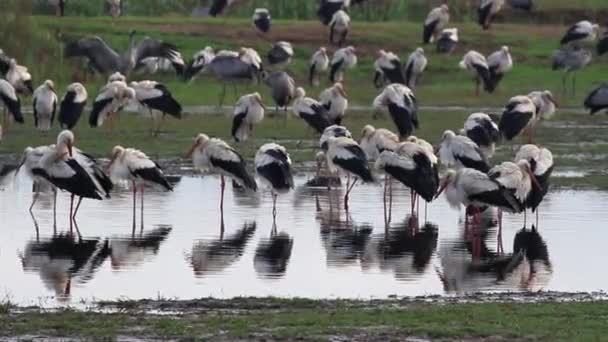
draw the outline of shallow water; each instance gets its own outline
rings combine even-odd
[[[53,235],[52,196],[43,195],[35,207],[35,222],[27,211],[32,197],[30,184],[25,178],[0,193],[0,215],[2,234],[0,242],[0,297],[20,304],[53,305],[103,299],[176,298],[185,299],[205,297],[266,296],[328,298],[382,298],[394,295],[403,296],[458,293],[477,291],[549,290],[566,291],[608,290],[608,277],[597,261],[606,259],[604,244],[608,239],[608,218],[604,213],[608,192],[590,191],[552,191],[541,206],[539,232],[523,231],[523,215],[505,215],[502,235],[503,253],[497,253],[497,231],[495,227],[479,229],[481,243],[473,244],[464,231],[464,213],[450,208],[442,198],[428,206],[428,223],[424,223],[424,205],[421,209],[420,228],[416,229],[406,218],[409,208],[409,191],[395,185],[391,227],[385,229],[381,185],[357,186],[351,196],[349,216],[335,203],[330,211],[327,189],[305,188],[306,176],[296,177],[296,191],[279,197],[277,227],[273,227],[270,196],[266,192],[251,196],[227,186],[223,236],[220,229],[218,177],[181,177],[172,193],[146,190],[145,228],[132,231],[132,196],[127,189],[118,192],[108,201],[84,201],[79,214],[78,226],[82,239],[69,235],[69,196],[59,194],[57,212],[57,233]],[[482,221],[482,228],[494,219],[489,212]],[[343,195],[333,191],[332,203]],[[473,247],[480,259],[472,262]],[[513,254],[515,238],[519,252]]]

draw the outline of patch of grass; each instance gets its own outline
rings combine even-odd
[[[320,309],[284,300],[280,310],[236,310],[231,303],[222,311],[207,310],[204,314],[190,314],[167,316],[122,313],[118,314],[105,314],[89,312],[62,311],[45,314],[34,312],[7,315],[0,313],[0,324],[4,327],[0,336],[18,336],[23,334],[58,337],[113,338],[119,335],[152,338],[172,338],[189,337],[222,338],[254,337],[283,339],[300,338],[307,340],[326,339],[336,335],[348,338],[361,337],[371,340],[383,340],[407,336],[456,339],[466,338],[533,339],[559,341],[584,340],[598,340],[604,337],[605,318],[608,313],[608,302],[515,304],[428,304],[416,303],[405,306],[368,303],[365,307],[354,307],[335,302],[333,307],[328,308],[324,301],[319,303]],[[263,308],[264,299],[257,299]],[[204,308],[205,302],[201,301],[199,305]]]

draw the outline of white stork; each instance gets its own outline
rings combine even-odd
[[[501,49],[491,54],[487,58],[487,63],[489,68],[491,81],[491,87],[489,92],[493,92],[495,90],[502,79],[505,73],[511,70],[513,66],[513,61],[511,56],[510,51],[508,46],[502,46]]]
[[[325,47],[320,47],[312,56],[310,61],[309,74],[309,82],[311,86],[319,86],[319,74],[326,72],[329,67],[329,58]]]
[[[390,130],[382,128],[376,128],[371,125],[367,125],[362,128],[360,145],[366,154],[367,159],[372,161],[377,159],[380,154],[385,151],[394,151],[399,143],[399,137]]]
[[[474,142],[476,143],[486,159],[491,159],[495,152],[496,145],[500,140],[500,132],[498,126],[488,114],[484,113],[472,113],[467,119],[464,124],[463,133]]]
[[[405,67],[405,83],[410,89],[414,90],[419,82],[422,75],[426,68],[428,61],[425,55],[423,48],[419,47],[414,52],[409,55],[408,61]]]
[[[202,72],[207,65],[214,59],[216,55],[214,50],[211,46],[207,46],[203,49],[198,51],[194,54],[192,59],[185,67],[184,74],[184,78],[189,81],[196,79]],[[238,52],[233,52],[233,57],[238,57]]]
[[[586,98],[584,102],[584,107],[589,110],[592,115],[598,112],[603,111],[608,109],[608,84],[604,83],[591,91]]]
[[[261,146],[256,154],[254,164],[255,162],[256,173],[264,185],[271,189],[273,204],[273,219],[276,219],[276,202],[278,194],[283,194],[289,192],[294,186],[291,168],[291,160],[287,151],[283,146],[273,143],[269,143]]]
[[[268,33],[271,27],[271,16],[269,10],[265,8],[256,8],[252,18],[254,26],[261,34]]]
[[[101,89],[93,104],[93,108],[89,120],[90,127],[100,127],[108,118],[112,129],[113,128],[114,122],[118,114],[131,100],[135,100],[137,97],[136,91],[124,82],[120,81],[115,81],[108,84]]]
[[[346,40],[347,35],[350,28],[351,20],[350,16],[343,10],[339,10],[333,15],[329,25],[330,28],[329,41],[330,44],[335,44],[339,46],[342,46]],[[336,40],[336,36],[338,36],[337,42]]]
[[[413,132],[419,125],[417,114],[417,101],[412,91],[407,86],[400,84],[390,84],[384,88],[380,95],[375,98],[373,102],[373,107],[378,108],[387,107],[393,121],[398,129],[400,138],[404,139],[411,135]]]
[[[9,67],[5,77],[8,82],[12,85],[19,94],[33,94],[33,88],[32,77],[29,72],[27,67],[17,64],[17,61],[14,59],[9,59]]]
[[[499,122],[499,129],[502,135],[509,141],[526,131],[528,135],[528,142],[531,143],[533,138],[533,130],[537,116],[537,109],[530,97],[522,95],[511,98],[507,104]]]
[[[38,167],[41,159],[48,150],[52,149],[52,146],[39,146],[34,148],[30,147],[25,148],[22,158],[17,170],[17,174],[23,167],[27,176],[32,180],[33,184],[32,188],[34,193],[31,205],[28,211],[32,212],[35,204],[39,196],[39,193],[44,191],[51,190],[54,195],[53,213],[56,218],[56,197],[57,191],[56,187],[44,178],[33,173],[34,168]]]
[[[255,93],[245,95],[240,98],[235,105],[233,116],[233,120],[231,132],[231,135],[236,142],[241,142],[246,140],[253,134],[255,126],[263,120],[266,108],[259,93],[255,91]]]
[[[86,88],[80,83],[72,83],[67,88],[66,92],[61,101],[58,120],[60,127],[72,130],[77,124],[87,103],[88,95]]]
[[[352,139],[344,137],[330,137],[328,141],[327,159],[329,171],[335,174],[339,170],[347,174],[350,180],[351,175],[355,177],[352,183],[347,182],[347,186],[346,193],[344,197],[344,207],[347,212],[349,208],[348,203],[349,195],[359,178],[364,182],[368,183],[374,181],[373,177],[371,173],[365,153],[361,148],[357,142]]]
[[[331,60],[330,77],[330,82],[334,83],[338,81],[342,81],[344,77],[344,71],[347,69],[354,68],[357,63],[356,49],[352,45],[344,48],[338,49],[334,54]]]
[[[483,55],[476,51],[472,50],[465,54],[459,64],[460,68],[469,72],[473,76],[476,83],[475,94],[478,96],[480,92],[479,89],[480,83],[483,83],[484,89],[489,92],[491,88],[492,84],[490,72],[488,64],[486,59]]]
[[[562,38],[560,42],[561,45],[569,45],[575,47],[587,47],[590,45],[594,44],[600,35],[600,29],[599,25],[591,22],[587,20],[583,20],[578,22],[570,27]]]
[[[342,83],[339,82],[321,92],[319,96],[319,102],[324,106],[327,111],[328,117],[332,124],[340,125],[348,108],[348,103],[347,94],[343,87]]]
[[[311,127],[321,135],[325,129],[331,125],[331,123],[326,109],[321,103],[311,98],[307,97],[305,91],[302,87],[298,87],[296,90],[292,108],[293,113],[298,117],[302,119]]]
[[[220,175],[221,194],[220,205],[221,216],[223,221],[223,208],[225,184],[225,177],[229,177],[239,185],[251,191],[257,191],[257,185],[254,179],[247,170],[245,160],[241,157],[239,153],[222,140],[217,138],[210,138],[204,134],[199,134],[196,138],[194,143],[186,155],[187,158],[192,158],[195,170],[212,172]]]
[[[33,110],[36,128],[44,132],[48,132],[51,128],[55,117],[57,104],[58,100],[55,92],[53,80],[47,80],[33,92]]]
[[[14,87],[6,80],[0,79],[0,101],[2,102],[4,109],[4,128],[3,132],[6,132],[8,129],[12,120],[13,120],[19,123],[24,123],[24,118],[21,112],[21,103],[16,91]]]
[[[538,186],[533,186],[524,203],[526,208],[532,209],[532,212],[536,212],[536,227],[538,227],[538,207],[549,190],[549,179],[552,173],[554,167],[553,156],[549,150],[545,148],[541,148],[535,145],[530,144],[521,146],[515,157],[514,161],[527,160],[530,165],[531,170],[538,183]]]
[[[135,228],[136,222],[136,195],[138,187],[141,194],[141,225],[143,228],[144,206],[144,189],[145,185],[160,187],[171,192],[173,188],[166,178],[162,169],[158,164],[150,159],[146,154],[139,150],[131,148],[125,148],[121,146],[115,146],[112,150],[111,158],[107,168],[110,178],[116,180],[127,181],[131,183],[133,192],[133,228]]]
[[[481,25],[484,30],[488,30],[490,28],[492,21],[496,15],[502,8],[504,4],[504,0],[481,0],[478,7],[478,24]]]
[[[331,125],[326,128],[323,132],[319,140],[319,145],[322,151],[327,152],[328,148],[328,141],[330,137],[346,137],[352,139],[352,135],[350,131],[346,127],[338,125]]]
[[[244,62],[248,64],[253,68],[255,72],[261,72],[263,69],[263,63],[262,59],[259,54],[255,49],[246,47],[242,47],[239,51],[239,58]],[[220,56],[219,52],[217,56]]]
[[[122,15],[122,5],[121,0],[106,0],[106,1],[108,5],[109,13],[112,17],[114,20]]]
[[[443,164],[448,167],[461,168],[470,168],[478,170],[485,173],[490,169],[487,160],[477,144],[467,136],[456,135],[453,131],[448,130],[443,133],[441,142],[438,151],[439,158]]]
[[[127,79],[125,75],[124,75],[120,72],[117,71],[108,76],[108,79],[107,84],[118,81],[126,83]]]
[[[294,51],[291,43],[284,41],[278,41],[273,44],[267,55],[268,60],[270,65],[275,65],[282,66],[286,65],[290,63],[294,55]]]
[[[173,96],[166,86],[156,81],[140,81],[138,82],[131,82],[130,86],[135,92],[135,98],[140,105],[148,109],[153,120],[153,129],[155,133],[158,133],[167,113],[175,118],[181,119],[182,115],[182,106]],[[162,113],[160,120],[157,120],[153,112],[154,111]]]
[[[428,14],[425,20],[423,30],[423,44],[432,43],[443,29],[449,22],[450,16],[449,8],[447,4],[443,4],[440,6],[432,9]]]
[[[437,38],[436,51],[439,53],[448,53],[446,54],[452,53],[455,49],[459,40],[458,33],[458,28],[448,28],[443,30],[440,34],[438,40]]]
[[[541,120],[547,120],[551,118],[555,113],[556,109],[559,105],[552,92],[548,90],[542,91],[533,91],[527,95],[532,101],[536,107],[537,113],[536,113],[538,121]]]
[[[378,51],[378,57],[374,63],[375,74],[374,79],[374,85],[378,88],[385,86],[387,81],[389,84],[396,83],[405,84],[401,62],[398,56],[390,51],[381,50]]]
[[[328,25],[336,12],[340,10],[347,10],[350,6],[351,0],[321,0],[319,7],[317,11],[317,14],[323,24],[324,25]]]

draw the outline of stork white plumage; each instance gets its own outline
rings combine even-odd
[[[77,124],[87,103],[88,95],[86,88],[80,83],[73,83],[67,86],[66,92],[61,101],[58,120],[60,127],[72,130]]]
[[[33,109],[36,128],[44,132],[48,132],[51,128],[55,117],[57,104],[58,100],[55,92],[53,80],[47,80],[33,92]]]
[[[538,186],[533,186],[524,203],[525,207],[530,209],[534,212],[536,212],[536,227],[538,227],[538,207],[548,192],[549,188],[549,180],[554,167],[553,156],[551,152],[548,149],[539,147],[535,145],[529,144],[521,146],[515,157],[514,161],[527,160],[534,177],[537,180]]]
[[[449,28],[442,30],[437,40],[436,49],[437,53],[448,53],[446,54],[452,53],[455,49],[459,40],[458,32],[458,28]]]
[[[443,4],[440,6],[432,9],[428,14],[424,22],[423,29],[423,44],[432,43],[443,29],[449,22],[450,16],[449,8],[447,4]]]
[[[502,46],[501,49],[491,54],[487,58],[487,63],[489,68],[491,81],[491,87],[489,92],[493,92],[497,87],[504,75],[506,73],[512,69],[513,65],[513,60],[508,46]]]
[[[474,142],[476,143],[486,159],[491,159],[495,152],[496,145],[500,140],[500,132],[498,126],[488,114],[484,113],[472,113],[467,119],[464,124],[463,133]]]
[[[340,10],[349,10],[351,0],[321,0],[317,12],[317,14],[323,24],[324,25],[328,25],[336,12]]]
[[[441,142],[438,151],[439,158],[443,164],[448,167],[460,169],[461,168],[470,168],[478,170],[482,172],[487,172],[490,168],[484,155],[477,144],[467,136],[456,135],[453,131],[448,130],[443,133]]]
[[[366,154],[367,159],[371,161],[377,160],[378,156],[384,151],[394,151],[399,143],[399,137],[390,130],[382,128],[376,128],[370,124],[363,127],[361,134],[360,145]]]
[[[560,41],[560,45],[569,45],[573,47],[589,47],[594,44],[600,35],[600,29],[599,25],[591,22],[587,20],[582,20],[569,27],[569,28]]]
[[[350,131],[346,127],[338,125],[331,125],[326,128],[323,132],[319,140],[319,146],[323,152],[327,152],[328,148],[328,141],[330,137],[346,137],[352,139],[352,135]]]
[[[122,4],[121,0],[106,0],[106,2],[108,6],[109,13],[112,18],[115,19],[121,16],[122,14]]]
[[[263,61],[259,54],[255,49],[246,47],[242,47],[239,51],[239,56],[242,61],[250,65],[255,71],[257,74],[263,70]]]
[[[350,28],[351,20],[350,16],[343,10],[338,10],[332,17],[331,21],[329,23],[330,32],[329,35],[329,43],[341,46],[345,43],[348,33]],[[338,36],[337,42],[336,40],[335,36]]]
[[[491,26],[493,20],[496,15],[502,8],[504,4],[504,0],[481,0],[479,4],[477,12],[478,16],[478,24],[481,25],[484,30],[488,30]]]
[[[253,15],[252,20],[253,20],[253,24],[257,31],[263,34],[268,33],[271,27],[271,16],[269,10],[265,8],[256,8]]]
[[[589,110],[591,115],[604,110],[608,109],[608,84],[602,84],[591,91],[586,98],[584,102],[584,107]]]
[[[133,192],[133,229],[135,229],[136,223],[136,195],[138,187],[141,194],[141,217],[140,221],[142,229],[144,225],[144,189],[146,185],[159,187],[171,192],[173,188],[166,178],[162,169],[158,164],[150,159],[146,154],[139,150],[131,148],[125,148],[121,146],[115,146],[112,150],[110,161],[107,168],[110,178],[116,180],[126,181],[131,183]]]
[[[338,82],[331,87],[328,88],[321,92],[319,96],[319,102],[324,106],[327,111],[328,117],[331,124],[340,125],[348,108],[348,103],[347,94],[342,84]]]
[[[189,81],[196,79],[204,70],[207,65],[214,59],[216,55],[214,50],[211,46],[207,46],[203,49],[198,51],[193,55],[192,59],[185,67],[184,74],[184,78]],[[233,56],[237,57],[239,53],[235,52]]]
[[[33,209],[40,192],[52,191],[54,195],[53,206],[54,225],[56,225],[56,200],[57,188],[43,177],[34,174],[33,169],[39,166],[41,158],[54,146],[39,146],[34,148],[30,147],[25,148],[22,158],[17,170],[17,174],[23,167],[27,176],[32,180],[33,198],[29,209],[30,213],[33,213]]]
[[[350,193],[356,184],[357,180],[360,179],[365,183],[374,182],[365,153],[361,148],[357,142],[352,139],[344,137],[330,137],[328,140],[328,150],[326,155],[328,164],[328,168],[331,173],[337,173],[339,170],[348,175],[350,181],[350,176],[356,177],[351,184],[348,180],[346,192],[344,198],[344,207],[347,212],[349,208],[348,202]]]
[[[535,125],[535,121],[538,120],[537,113],[537,109],[530,97],[524,95],[520,95],[511,98],[507,104],[499,122],[499,129],[502,135],[509,141],[522,133],[527,132],[528,138],[528,143],[531,143],[533,139],[533,130]]]
[[[108,79],[107,84],[118,81],[126,83],[127,79],[125,75],[123,75],[120,71],[119,73],[118,71],[113,73],[108,76]]]
[[[378,109],[384,107],[388,108],[390,115],[398,130],[400,138],[404,139],[411,135],[413,132],[419,125],[417,114],[418,107],[416,99],[412,91],[407,86],[400,84],[390,84],[384,88],[382,92],[373,100],[373,107]]]
[[[319,79],[320,79],[319,75],[326,72],[329,67],[329,58],[325,47],[320,47],[312,56],[310,61],[309,74],[309,82],[311,86],[319,86]]]
[[[233,120],[231,132],[231,136],[235,139],[236,142],[241,142],[247,140],[253,133],[256,125],[263,120],[266,108],[259,93],[255,91],[255,93],[245,95],[240,98],[235,105],[233,116]]]
[[[278,41],[273,44],[267,55],[268,60],[270,65],[283,66],[288,65],[291,61],[294,55],[294,51],[291,43],[284,41]]]
[[[492,83],[491,78],[489,67],[486,59],[483,55],[476,51],[472,50],[465,54],[459,64],[460,68],[469,72],[474,78],[476,86],[475,91],[475,95],[478,96],[480,92],[479,89],[481,83],[483,83],[484,89],[489,92],[491,88]]]
[[[395,54],[389,51],[381,50],[378,51],[378,57],[374,63],[375,74],[374,79],[374,85],[378,88],[384,87],[388,84],[397,83],[405,84],[400,58]]]
[[[192,157],[194,168],[200,171],[215,173],[220,175],[221,194],[220,205],[221,219],[223,228],[223,208],[225,184],[225,176],[231,179],[239,185],[251,191],[257,191],[257,185],[254,179],[247,170],[245,161],[240,154],[224,141],[217,138],[210,138],[204,134],[199,134],[195,139],[194,143],[186,155],[187,158]]]
[[[24,118],[21,112],[21,103],[16,91],[14,87],[7,81],[3,79],[0,79],[0,100],[4,108],[3,123],[3,133],[7,132],[11,123],[13,120],[19,123],[24,124]]]
[[[114,123],[118,114],[131,100],[135,100],[137,97],[136,91],[132,88],[122,81],[115,81],[108,84],[101,89],[93,104],[93,108],[89,120],[90,127],[98,127],[103,125],[106,120],[109,120],[111,129],[113,129]]]
[[[332,126],[326,109],[320,102],[306,96],[306,92],[302,87],[298,87],[296,90],[292,108],[293,113],[298,117],[302,119],[313,129],[321,135],[327,127]]]
[[[413,52],[412,52],[408,58],[408,61],[405,67],[405,83],[410,89],[414,90],[419,82],[422,75],[426,68],[428,61],[425,55],[423,48],[419,47]]]
[[[158,82],[154,81],[144,80],[145,81],[131,82],[130,86],[135,92],[135,98],[140,105],[148,110],[153,120],[153,132],[158,135],[167,113],[177,119],[181,119],[182,111],[182,107],[173,96],[166,86]],[[159,120],[155,115],[154,111],[162,114]]]
[[[537,123],[540,120],[547,120],[553,117],[557,108],[559,104],[553,95],[551,91],[547,90],[542,91],[533,91],[527,95],[532,101],[536,107],[537,113]]]
[[[343,81],[344,75],[345,70],[356,67],[357,61],[356,50],[353,46],[349,46],[337,50],[332,57],[330,65],[330,82],[334,83],[338,81]]]
[[[256,154],[254,164],[255,162],[256,173],[264,185],[271,189],[273,205],[273,219],[276,219],[276,203],[278,194],[283,194],[289,192],[294,186],[293,178],[291,168],[291,160],[287,151],[284,147],[275,143],[269,143],[261,146]]]
[[[28,70],[26,66],[19,65],[15,59],[9,59],[9,67],[5,77],[8,82],[14,87],[17,93],[22,94],[33,94],[34,89],[33,88],[32,77]]]

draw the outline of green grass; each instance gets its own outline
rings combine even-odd
[[[356,305],[348,302],[336,301],[317,302],[317,307],[311,307],[307,301],[301,305],[299,300],[279,300],[271,309],[239,308],[238,299],[225,301],[226,305],[207,308],[204,300],[193,304],[204,311],[170,316],[145,315],[136,310],[113,314],[107,314],[66,310],[53,313],[40,313],[33,311],[22,313],[0,313],[1,336],[35,335],[39,336],[93,338],[115,338],[119,336],[135,336],[149,338],[175,338],[194,337],[206,339],[260,338],[322,340],[337,336],[370,340],[387,340],[409,336],[442,339],[475,339],[480,338],[503,339],[531,339],[548,341],[601,340],[605,334],[605,320],[608,313],[608,302],[568,303],[510,304],[402,304],[398,302],[370,303],[361,302]],[[255,299],[263,308],[266,299]]]

